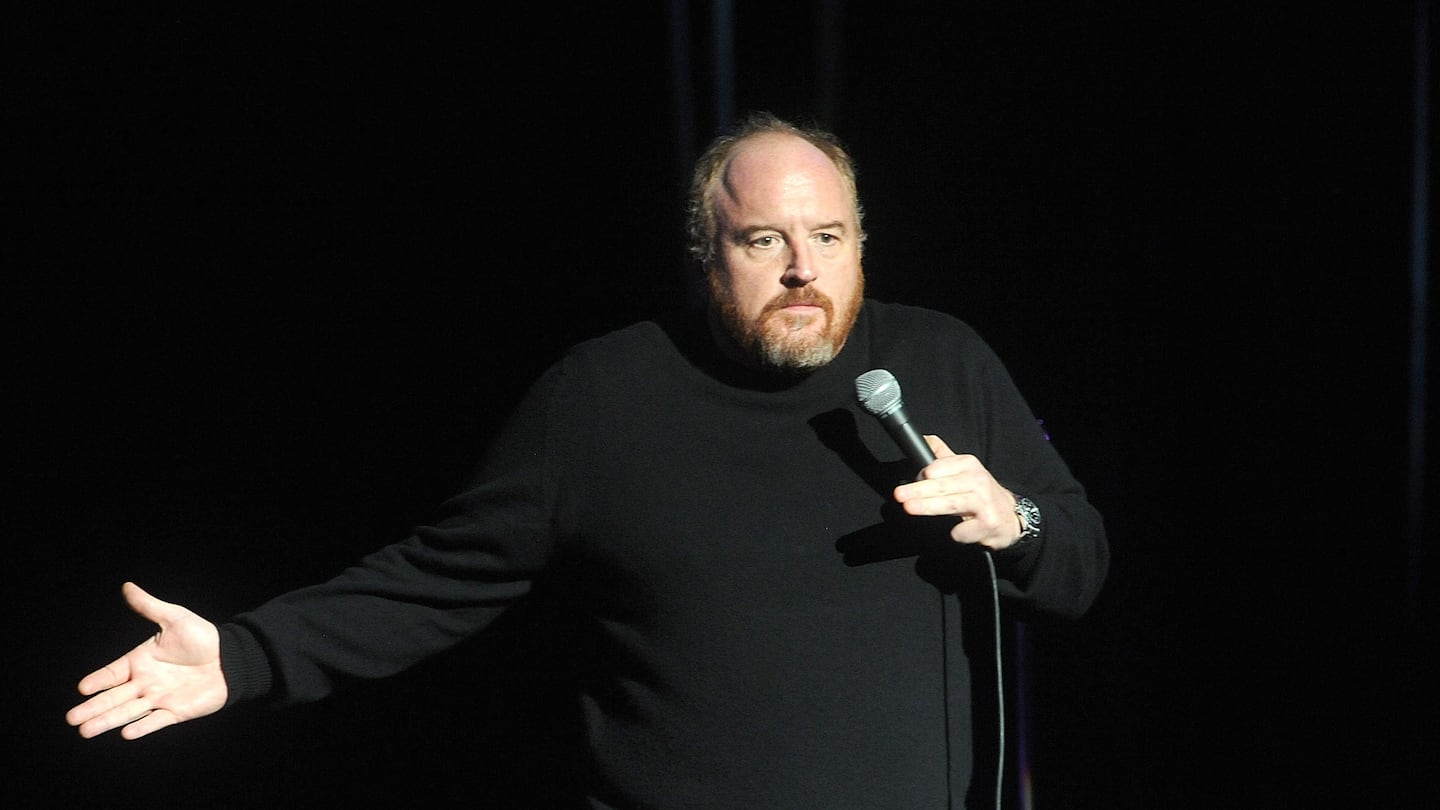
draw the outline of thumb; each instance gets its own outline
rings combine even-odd
[[[122,587],[122,593],[131,609],[144,618],[157,624],[166,624],[173,615],[176,606],[158,599],[133,582],[126,582]]]
[[[923,437],[937,458],[942,458],[957,455],[939,436],[927,434]]]

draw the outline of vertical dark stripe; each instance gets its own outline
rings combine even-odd
[[[671,60],[672,96],[677,165],[676,172],[679,188],[684,189],[695,155],[695,111],[690,29],[688,15],[688,0],[671,0],[669,7],[669,25]]]
[[[1019,807],[1023,810],[1032,810],[1034,806],[1031,756],[1030,751],[1031,709],[1029,698],[1029,683],[1028,679],[1029,663],[1027,654],[1028,642],[1023,624],[1014,622],[1014,653],[1016,744],[1015,790]]]
[[[820,125],[832,129],[839,128],[837,107],[843,74],[843,25],[845,14],[845,0],[816,0],[817,14],[816,70],[817,78],[817,117]]]
[[[713,25],[712,38],[714,70],[713,109],[715,131],[728,132],[735,122],[735,60],[733,3],[729,0],[714,0],[712,8],[712,19]]]
[[[1417,0],[1415,21],[1415,63],[1414,67],[1411,247],[1411,309],[1409,367],[1410,383],[1408,441],[1407,599],[1412,615],[1418,612],[1424,508],[1424,491],[1428,297],[1429,164],[1430,68],[1429,0]]]

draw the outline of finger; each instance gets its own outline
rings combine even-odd
[[[927,434],[923,437],[937,458],[942,458],[957,455],[954,451],[950,449],[947,443],[937,435]]]
[[[147,700],[136,699],[125,702],[81,726],[81,736],[95,736],[111,729],[122,728],[122,736],[130,737],[123,731],[131,724],[142,721],[153,712],[153,707]]]
[[[975,515],[974,500],[968,493],[947,493],[917,500],[907,501],[902,505],[908,514],[926,516],[950,515],[964,520]]]
[[[125,725],[120,732],[121,736],[128,740],[134,740],[159,730],[178,723],[179,721],[175,714],[166,709],[156,709]]]
[[[151,711],[152,707],[149,702],[132,696],[123,700],[95,702],[91,700],[91,716],[76,725],[82,737],[91,738],[110,730],[130,723],[142,717]],[[77,714],[82,707],[77,707],[71,714]]]
[[[974,483],[967,475],[947,474],[943,472],[932,477],[928,476],[896,487],[895,496],[898,501],[905,503],[969,494],[974,492]],[[946,466],[942,460],[928,469],[934,470]]]
[[[82,695],[91,695],[114,687],[126,682],[130,677],[130,669],[127,657],[121,657],[102,668],[87,675],[78,682],[77,689]]]
[[[110,715],[102,714],[85,721],[77,726],[80,737],[88,739],[98,736],[127,721],[123,716],[114,720]]]
[[[103,718],[94,718],[78,725],[77,730],[81,737],[86,739],[90,739],[100,735],[111,729],[112,725]]]
[[[162,626],[168,624],[171,619],[177,611],[183,609],[178,606],[161,600],[151,595],[139,586],[132,582],[126,582],[122,587],[122,592],[127,602],[134,611],[146,619]]]
[[[921,482],[935,486],[912,489],[903,493],[897,492],[897,499],[906,513],[919,516],[942,515],[950,515],[965,517],[973,515],[976,508],[976,502],[973,491],[957,487],[940,479]]]
[[[953,526],[950,532],[950,537],[954,542],[962,544],[981,544],[985,536],[985,532],[976,520],[962,520]]]
[[[67,721],[73,726],[82,725],[101,715],[111,711],[138,696],[140,690],[132,683],[126,683],[103,692],[72,708],[66,714]]]

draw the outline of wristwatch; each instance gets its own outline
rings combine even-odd
[[[1017,496],[1014,511],[1021,523],[1022,531],[1016,542],[1021,543],[1028,541],[1040,535],[1042,527],[1042,518],[1039,508],[1031,499],[1021,496]]]

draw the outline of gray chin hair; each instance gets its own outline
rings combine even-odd
[[[835,348],[831,341],[822,339],[806,345],[797,345],[783,341],[764,341],[759,358],[765,366],[776,370],[795,371],[808,371],[827,365],[835,357]]]

